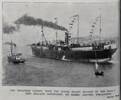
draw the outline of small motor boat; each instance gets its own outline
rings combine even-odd
[[[8,62],[11,63],[11,62],[15,64],[24,63],[25,61],[25,59],[20,56],[23,54],[19,53],[17,54],[9,55],[8,58]]]

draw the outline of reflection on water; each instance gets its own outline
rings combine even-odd
[[[31,49],[28,47],[23,47],[24,49],[20,48],[22,49],[20,50],[26,58],[26,60],[27,60],[25,64],[16,65],[12,64],[8,64],[7,59],[7,55],[8,49],[4,48],[3,53],[3,68],[5,72],[3,77],[4,77],[3,81],[3,85],[15,85],[34,86],[55,86],[60,87],[83,87],[90,86],[88,87],[107,86],[112,86],[119,85],[119,69],[118,54],[118,50],[116,53],[113,58],[113,63],[111,62],[100,64],[99,63],[99,68],[104,72],[104,76],[102,76],[96,77],[94,73],[95,69],[94,63],[71,62],[69,62],[56,60],[44,58],[38,58],[32,55],[31,53]]]

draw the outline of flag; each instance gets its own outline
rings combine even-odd
[[[92,27],[95,27],[95,25],[92,25]]]
[[[89,33],[94,33],[92,31]]]
[[[73,25],[73,23],[68,24],[71,25]]]
[[[78,17],[80,15],[77,14],[72,17]]]

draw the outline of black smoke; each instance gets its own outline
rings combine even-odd
[[[6,23],[3,23],[2,29],[3,33],[7,34],[11,34],[15,31],[17,31],[17,30],[16,26],[10,25]]]
[[[66,31],[68,30],[64,27],[56,24],[52,22],[43,20],[40,18],[36,18],[36,19],[33,17],[29,16],[25,14],[26,15],[24,15],[15,21],[15,24],[19,24],[28,25],[36,25],[41,26],[39,25],[43,26],[55,29],[65,31]]]

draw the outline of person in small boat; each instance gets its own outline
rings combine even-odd
[[[95,66],[96,70],[95,71],[95,75],[98,76],[103,76],[104,74],[105,73],[101,70],[99,70],[99,67],[96,61]]]

